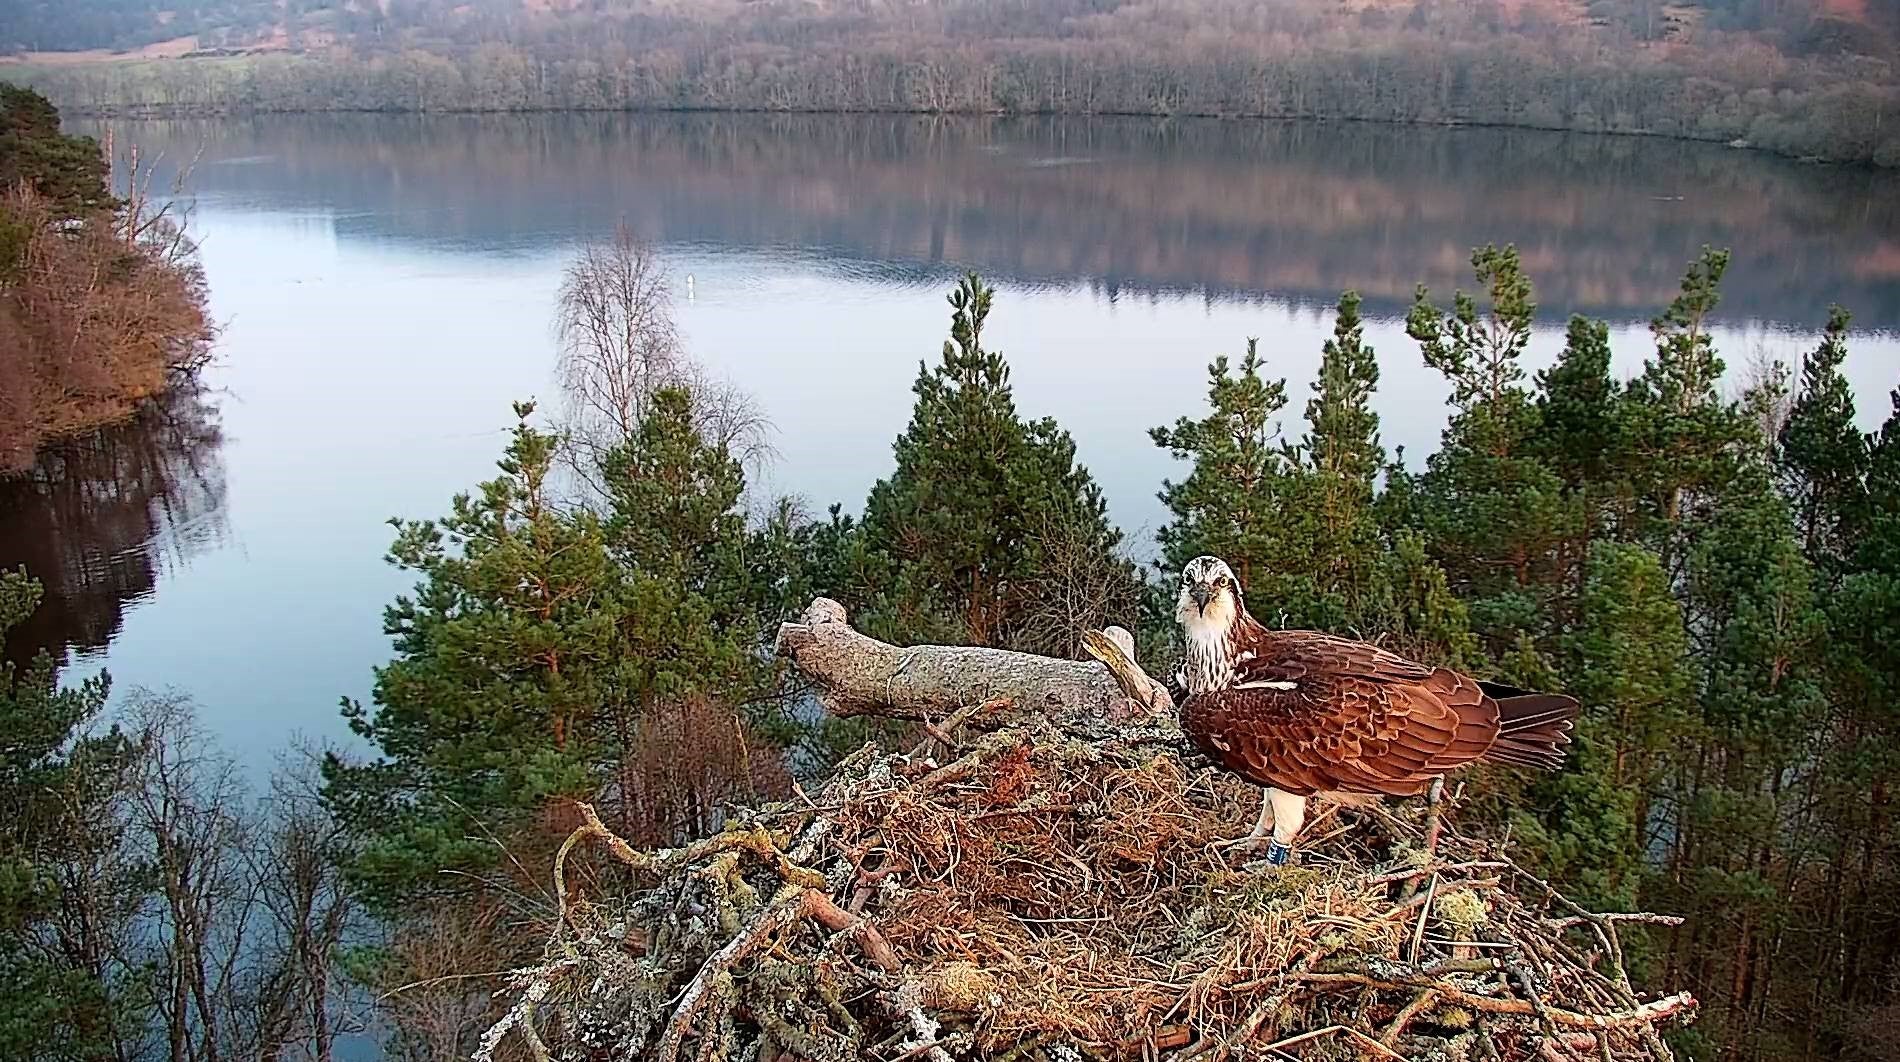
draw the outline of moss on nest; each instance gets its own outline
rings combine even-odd
[[[590,839],[627,869],[619,884],[565,897],[545,965],[515,974],[519,1002],[489,1041],[516,1030],[533,1053],[561,1059],[791,1060],[1006,1058],[1013,1062],[1273,1050],[1295,1057],[1465,1058],[1480,1038],[1502,1059],[1537,1058],[1552,1050],[1616,1059],[1667,1058],[1655,1026],[1691,1012],[1686,998],[1644,1003],[1607,955],[1579,958],[1618,926],[1572,907],[1482,843],[1447,831],[1430,852],[1409,809],[1316,809],[1295,867],[1274,868],[1218,843],[1245,832],[1259,792],[1197,765],[1163,727],[1091,728],[998,710],[951,736],[899,755],[868,747],[848,758],[813,799],[742,811],[728,832],[667,853],[635,854],[592,819],[563,853]]]

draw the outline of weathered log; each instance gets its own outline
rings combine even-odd
[[[1106,667],[1097,661],[1074,661],[991,648],[929,645],[900,647],[868,637],[850,627],[844,605],[823,597],[815,599],[797,622],[781,624],[776,649],[815,684],[820,700],[831,713],[842,716],[872,715],[911,720],[937,720],[964,706],[1000,697],[1011,698],[1020,709],[1051,714],[1127,715],[1133,708]],[[1132,638],[1116,627],[1108,632],[1132,654]]]

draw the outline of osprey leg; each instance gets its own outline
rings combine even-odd
[[[1260,811],[1252,831],[1244,837],[1214,842],[1208,848],[1243,847],[1256,847],[1268,839],[1275,822],[1275,814],[1272,799],[1273,790],[1262,788]]]
[[[1267,862],[1272,865],[1282,865],[1287,862],[1291,852],[1291,845],[1304,823],[1308,797],[1270,788],[1266,791],[1273,823],[1272,829],[1273,837],[1267,848]]]

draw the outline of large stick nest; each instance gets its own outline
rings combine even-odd
[[[516,1005],[485,1041],[483,1059],[512,1031],[540,1058],[820,1060],[1167,1058],[1667,1059],[1658,1027],[1693,1014],[1687,994],[1644,1000],[1626,977],[1618,926],[1664,918],[1586,913],[1481,841],[1460,836],[1427,807],[1321,808],[1302,836],[1296,865],[1273,869],[1220,842],[1246,832],[1259,792],[1197,764],[1171,726],[1031,714],[997,700],[957,712],[907,755],[867,747],[846,759],[818,794],[747,812],[722,834],[676,850],[637,853],[592,815],[562,849],[561,865],[583,844],[624,864],[636,885],[624,895],[577,895],[556,866],[563,911],[542,966],[515,973]]]

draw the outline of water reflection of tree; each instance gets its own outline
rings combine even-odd
[[[102,648],[120,631],[126,606],[151,594],[161,571],[224,537],[225,488],[218,406],[208,392],[178,387],[126,422],[47,448],[29,472],[0,482],[0,568],[24,567],[45,585],[45,599],[35,615],[9,635],[4,648],[8,659],[23,660],[44,648],[57,654]]]

